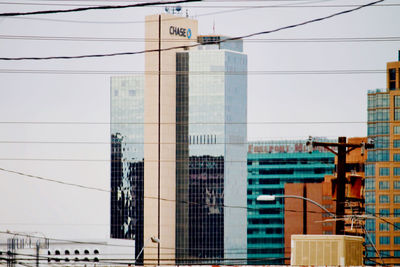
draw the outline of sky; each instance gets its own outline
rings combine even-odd
[[[4,171],[9,170],[70,183],[109,190],[110,178],[109,160],[110,156],[110,76],[144,71],[144,55],[130,55],[104,58],[36,61],[0,61],[0,204],[0,231],[12,231],[28,233],[40,232],[49,237],[66,238],[106,238],[109,234],[109,193],[54,183]],[[244,51],[248,56],[248,140],[291,139],[304,139],[310,135],[334,138],[341,136],[366,136],[367,104],[367,90],[386,87],[386,62],[398,60],[400,33],[398,18],[400,7],[396,0],[386,0],[378,5],[307,25],[244,40]],[[164,7],[152,7],[118,9],[17,17],[0,17],[0,57],[48,56],[96,54],[144,50],[144,16],[164,12]],[[182,4],[183,11],[199,21],[199,33],[239,36],[278,28],[325,16],[370,2],[333,0],[237,1],[217,0]],[[13,2],[0,2],[0,12],[22,12],[110,4],[105,1],[59,1],[20,0]],[[135,1],[112,1],[116,4],[131,4]],[[349,38],[365,38],[361,41],[343,42]],[[325,42],[314,38],[334,38],[335,41]],[[364,73],[354,73],[355,69]],[[333,71],[343,71],[332,75]]]

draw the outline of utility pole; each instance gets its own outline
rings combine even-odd
[[[366,148],[372,148],[375,146],[371,143],[366,143],[362,142],[359,144],[352,144],[346,143],[346,137],[338,137],[338,143],[333,143],[313,141],[311,136],[307,142],[307,146],[309,147],[309,152],[311,153],[313,147],[323,147],[333,153],[337,156],[337,162],[336,197],[336,215],[339,219],[336,223],[336,227],[335,231],[336,235],[344,235],[344,227],[345,223],[343,219],[345,212],[345,186],[347,182],[346,175],[346,155],[351,151],[357,148],[361,148],[361,155],[363,155]],[[333,147],[337,147],[337,151],[334,150]]]

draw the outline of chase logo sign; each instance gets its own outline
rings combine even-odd
[[[175,35],[183,37],[188,37],[186,38],[190,39],[192,35],[192,32],[190,28],[181,28],[174,26],[170,26],[169,31],[170,35]]]

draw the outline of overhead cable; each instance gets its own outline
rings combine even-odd
[[[0,60],[18,61],[19,60],[41,60],[64,59],[71,59],[92,58],[107,57],[129,55],[134,55],[154,52],[175,50],[178,49],[184,49],[201,45],[202,44],[196,43],[198,44],[179,46],[161,49],[155,49],[145,50],[133,52],[120,52],[105,54],[80,55],[78,56],[60,56],[38,57],[1,57]],[[341,15],[353,12],[376,4],[386,0],[379,0],[370,3],[358,6],[355,8],[350,9],[331,14],[331,15],[321,17],[290,25],[277,28],[277,29],[258,32],[240,36],[236,37],[228,38],[222,40],[210,42],[207,44],[217,44],[229,41],[244,39],[260,35],[268,34],[285,30],[290,29],[325,20]]]
[[[170,4],[172,5],[182,3],[193,2],[197,2],[202,0],[179,0],[177,1],[169,1],[147,2],[127,5],[111,5],[99,6],[83,7],[71,9],[57,10],[44,10],[40,11],[22,12],[18,12],[0,13],[0,17],[9,17],[18,16],[35,15],[50,14],[61,13],[65,13],[78,12],[92,10],[100,10],[119,9],[137,7],[151,6],[158,5],[163,5]]]

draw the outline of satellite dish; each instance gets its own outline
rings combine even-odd
[[[180,12],[182,9],[182,7],[180,6],[178,6],[174,9],[178,12]]]
[[[168,13],[169,12],[169,8],[167,7],[165,7],[165,12]]]

